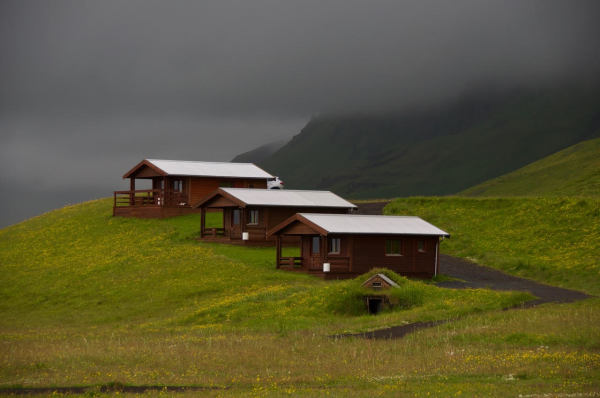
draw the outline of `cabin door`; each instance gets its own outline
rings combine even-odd
[[[234,239],[241,239],[241,212],[239,208],[234,208],[231,213],[231,230],[230,237]]]
[[[321,238],[322,237],[318,236],[311,237],[310,254],[310,262],[309,267],[310,269],[321,270],[322,268],[322,263],[321,242]]]

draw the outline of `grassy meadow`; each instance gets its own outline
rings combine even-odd
[[[600,390],[600,300],[595,298],[572,304],[548,304],[532,309],[501,311],[531,298],[526,294],[483,290],[448,290],[420,281],[399,278],[398,308],[373,317],[365,314],[361,301],[360,280],[326,282],[307,275],[275,270],[273,249],[201,243],[195,239],[200,223],[197,215],[161,220],[112,218],[110,200],[98,200],[57,210],[0,231],[0,386],[96,386],[114,383],[133,385],[180,385],[213,387],[201,394],[209,396],[284,396],[292,394],[307,396],[385,396],[460,395],[497,396],[542,393],[592,393]],[[470,217],[478,205],[490,213],[483,200],[446,198],[426,200],[418,198],[395,201],[387,210],[421,215],[454,235],[442,243],[442,252],[476,258],[487,251],[493,223],[484,223],[480,240]],[[505,263],[492,261],[502,248],[483,258],[488,264],[528,276],[537,264],[545,266],[543,275],[535,279],[553,281],[566,277],[560,284],[597,294],[598,269],[579,246],[560,242],[570,263],[537,262],[542,255],[532,247],[544,239],[533,241],[500,234],[495,244],[511,238],[524,247],[530,242],[530,256],[520,259],[530,267],[511,268],[512,256]],[[534,225],[570,210],[575,220],[563,229],[579,227],[585,218],[594,222],[577,236],[586,241],[598,235],[598,201],[548,203],[557,209],[546,218],[545,208],[533,211],[536,201],[523,202]],[[358,338],[335,338],[331,335],[439,319],[456,320],[395,340],[366,340]],[[597,272],[587,278],[570,275],[586,270]],[[550,234],[547,241],[564,236]],[[218,223],[217,213],[210,222]]]
[[[423,197],[393,200],[385,209],[385,214],[408,215],[417,215],[449,232],[452,237],[442,243],[442,252],[464,258],[518,275],[558,286],[580,290],[596,295],[600,294],[600,199],[594,198],[545,197],[537,198],[472,198],[450,197]]]

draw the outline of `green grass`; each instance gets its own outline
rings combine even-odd
[[[381,317],[370,317],[358,309],[360,303],[347,303],[358,307],[350,317],[332,310],[331,305],[354,281],[327,282],[307,275],[276,270],[274,248],[261,248],[201,243],[196,240],[199,226],[198,215],[193,215],[163,220],[145,220],[110,217],[110,201],[99,200],[58,210],[0,231],[0,261],[4,277],[0,286],[0,310],[5,325],[18,326],[123,324],[150,329],[160,327],[198,327],[225,330],[243,329],[270,330],[274,328],[299,329],[319,327],[334,330],[373,328],[404,320],[415,320],[454,316],[483,308],[500,308],[524,300],[524,295],[481,291],[449,291],[415,281],[406,282],[427,291],[428,299],[422,305],[410,311],[397,311]],[[222,216],[218,213],[209,213],[208,225],[218,224]],[[439,306],[446,300],[456,301],[456,306]],[[285,254],[297,254],[291,247]]]
[[[596,295],[600,294],[600,199],[590,198],[470,198],[452,197],[396,199],[385,208],[385,214],[404,214],[417,215],[450,233],[452,237],[441,244],[442,252],[466,258],[515,274],[556,285],[585,291]]]
[[[600,390],[600,300],[594,299],[572,304],[552,304],[525,310],[500,311],[504,307],[526,300],[525,294],[479,290],[448,290],[390,274],[402,285],[392,296],[396,308],[373,317],[362,312],[360,280],[323,281],[307,275],[274,270],[274,249],[200,243],[195,239],[200,224],[196,215],[160,220],[111,218],[110,200],[99,200],[57,210],[0,231],[0,386],[91,386],[112,383],[134,385],[155,384],[216,386],[223,389],[206,392],[207,396],[284,396],[295,393],[304,396],[379,396],[466,395],[491,396],[542,393],[586,393]],[[335,333],[361,331],[413,322],[448,318],[457,320],[397,340],[383,341],[328,337]],[[440,214],[463,214],[472,209],[456,210],[469,204],[493,208],[484,201],[449,198],[448,209],[433,200],[413,199],[397,202],[416,210],[435,206]],[[452,242],[478,247],[478,239],[466,240],[458,227],[475,230],[475,226],[438,220],[439,227],[447,228],[455,235],[441,245],[444,252],[456,250]],[[567,200],[557,213],[569,211],[577,215],[588,207]],[[210,221],[218,224],[220,215],[213,214]],[[143,395],[160,396],[160,391]]]
[[[600,139],[595,139],[582,142],[535,162],[515,171],[475,186],[463,191],[458,195],[471,196],[594,196],[600,196]]]

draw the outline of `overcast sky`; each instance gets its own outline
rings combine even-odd
[[[144,157],[223,161],[259,145],[297,134],[311,116],[320,113],[395,109],[451,98],[482,84],[512,85],[537,84],[575,76],[584,80],[598,74],[600,67],[600,2],[596,1],[321,1],[107,1],[53,1],[1,0],[0,5],[0,183],[2,189],[0,227],[69,202],[110,195],[112,190],[126,186],[119,177]]]

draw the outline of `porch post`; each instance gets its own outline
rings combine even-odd
[[[240,210],[240,224],[241,234],[243,235],[244,231],[245,233],[246,221],[246,211],[245,207],[241,207]]]
[[[202,238],[204,236],[206,219],[206,209],[203,205],[203,207],[201,207],[201,218],[200,233],[200,237]]]
[[[281,237],[278,233],[276,236],[276,269],[280,268],[281,254]]]
[[[165,176],[163,176],[162,192],[161,193],[162,197],[161,206],[164,207],[167,199],[167,192],[168,188],[167,183],[167,177]]]
[[[130,197],[130,205],[133,206],[135,205],[135,177],[130,177],[130,191],[131,191],[129,195]]]
[[[221,207],[222,213],[222,221],[223,235],[224,239],[228,234],[230,238],[230,232],[228,233],[226,235],[226,214],[224,206],[222,209]],[[230,227],[229,230],[230,231]]]
[[[327,242],[327,237],[322,235],[320,235],[321,243],[321,262],[322,263],[326,262],[326,258]],[[321,264],[321,268],[323,265]]]

